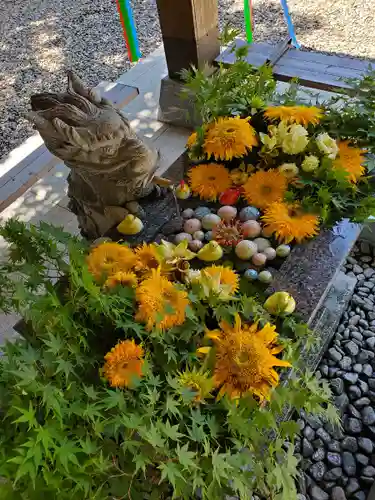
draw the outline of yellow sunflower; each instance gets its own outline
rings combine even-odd
[[[341,141],[338,143],[339,151],[339,156],[333,163],[333,168],[343,170],[349,175],[350,182],[355,183],[364,175],[365,169],[362,165],[365,159],[364,155],[365,151],[359,148],[349,146],[349,141]]]
[[[144,362],[143,358],[144,354],[143,348],[132,340],[124,340],[126,341],[119,342],[110,352],[105,355],[105,362],[103,369],[104,376],[109,382],[112,387],[128,387],[131,385],[134,378],[140,378],[142,375],[142,369]]]
[[[201,199],[204,199],[210,201],[215,201],[220,194],[230,188],[232,183],[229,172],[223,165],[213,164],[202,164],[191,168],[188,174],[190,186],[194,194],[199,195]]]
[[[119,271],[112,275],[105,281],[104,286],[108,288],[113,288],[119,285],[132,288],[136,288],[138,283],[137,277],[135,273],[127,271]]]
[[[289,243],[294,240],[300,244],[304,239],[313,237],[318,234],[319,228],[319,220],[316,215],[304,212],[298,204],[289,204],[282,202],[274,202],[265,209],[262,219],[264,221],[266,229],[275,233],[279,241],[283,243]]]
[[[211,283],[211,288],[215,293],[215,290],[219,292],[219,295],[233,296],[238,290],[239,286],[239,277],[237,273],[228,267],[222,266],[213,265],[205,268],[200,273],[208,277]]]
[[[189,137],[186,144],[186,147],[190,149],[191,148],[196,144],[198,137],[198,136],[196,132],[193,132]]]
[[[203,373],[194,368],[194,369],[178,373],[178,382],[181,387],[189,389],[195,393],[193,401],[196,403],[204,402],[205,398],[211,397],[211,392],[214,387],[213,379],[206,373]]]
[[[173,283],[163,276],[161,276],[160,267],[156,270],[152,268],[150,277],[143,281],[136,291],[136,299],[138,303],[138,309],[135,319],[146,324],[146,329],[149,331],[156,327],[163,331],[176,326],[183,324],[185,320],[186,310],[189,303],[186,292],[177,288]]]
[[[103,277],[110,276],[118,272],[130,270],[134,264],[136,259],[132,250],[128,247],[112,242],[105,242],[92,249],[87,258],[87,263],[89,271],[96,279],[100,279]]]
[[[279,120],[288,123],[294,123],[302,125],[306,127],[310,124],[317,125],[322,117],[323,113],[321,109],[317,107],[311,106],[302,106],[278,106],[270,107],[266,108],[264,114],[266,118],[270,121],[275,121]]]
[[[264,171],[261,170],[251,175],[243,187],[244,191],[244,196],[248,203],[261,209],[265,209],[270,204],[274,202],[283,200],[288,184],[288,180],[284,174],[275,169]]]
[[[152,269],[157,269],[160,265],[162,260],[158,254],[157,250],[153,244],[148,244],[145,243],[134,250],[134,252],[136,259],[134,266],[135,271],[143,275],[149,275]]]
[[[252,148],[258,144],[256,137],[256,133],[253,127],[248,123],[250,118],[243,119],[239,117],[218,118],[215,123],[211,124],[206,133],[203,148],[208,157],[212,156],[217,160],[231,160],[234,158],[242,157],[248,153]]]
[[[222,397],[225,393],[233,400],[249,394],[256,396],[261,401],[269,399],[271,389],[279,384],[279,377],[274,367],[287,367],[291,366],[289,362],[278,359],[275,355],[281,352],[283,347],[276,344],[278,335],[274,326],[268,323],[260,331],[257,324],[247,325],[242,325],[238,313],[233,326],[224,321],[220,322],[220,330],[213,330],[209,335],[215,346],[214,382],[216,387],[220,389],[218,397]]]

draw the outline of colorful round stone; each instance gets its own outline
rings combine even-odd
[[[271,282],[273,278],[271,272],[267,271],[268,270],[264,270],[259,273],[258,278],[260,282],[267,284],[271,283]]]
[[[195,208],[194,214],[195,218],[199,219],[200,220],[205,216],[211,213],[211,211],[208,207],[202,206]]]
[[[265,249],[271,246],[271,245],[268,239],[264,238],[256,238],[254,241],[254,242],[257,246],[258,252],[264,252]]]
[[[203,241],[205,237],[205,235],[203,231],[199,230],[193,233],[193,238],[194,240],[198,240]]]
[[[276,255],[279,257],[285,258],[286,257],[290,254],[291,250],[291,247],[288,245],[284,244],[279,246],[276,248]]]
[[[237,209],[235,207],[226,205],[224,206],[223,206],[218,210],[217,215],[222,219],[228,222],[232,220],[236,217],[237,213]]]
[[[181,232],[175,236],[175,243],[178,244],[185,240],[189,241],[188,242],[192,241],[192,237],[191,234],[183,232]]]
[[[243,208],[240,212],[239,217],[242,222],[244,222],[250,220],[256,220],[259,218],[260,214],[259,210],[255,207],[250,206]]]
[[[212,230],[221,220],[219,216],[211,213],[206,215],[202,218],[202,225],[204,229],[208,230]]]
[[[184,232],[191,234],[201,229],[202,225],[200,220],[196,218],[192,218],[194,219],[188,219],[184,224]]]
[[[263,253],[257,253],[253,255],[252,260],[253,264],[257,266],[263,266],[266,262],[267,258],[265,254]]]
[[[266,255],[267,260],[272,260],[276,258],[276,250],[270,246],[263,251],[264,255]]]
[[[189,242],[189,248],[194,252],[196,252],[200,250],[203,246],[203,242],[200,240],[195,240],[195,239]]]
[[[204,239],[207,241],[211,241],[213,239],[213,235],[212,231],[207,231],[205,234]]]
[[[247,260],[251,258],[256,252],[257,251],[257,247],[252,241],[246,240],[244,240],[239,242],[235,248],[235,252],[237,256],[238,257],[243,260]]]
[[[255,238],[260,235],[261,231],[261,227],[259,223],[257,221],[253,220],[249,220],[245,222],[244,222],[242,226],[242,230],[245,237],[248,238]]]
[[[253,281],[257,280],[258,276],[258,272],[254,269],[247,269],[244,274],[244,276],[247,280],[252,281]]]
[[[190,219],[194,217],[194,210],[190,208],[186,208],[182,213],[182,217],[185,219]]]

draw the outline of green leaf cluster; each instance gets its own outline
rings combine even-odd
[[[25,319],[24,338],[5,345],[0,362],[0,476],[0,497],[5,500],[67,499],[81,500],[194,498],[198,491],[203,499],[216,500],[231,494],[249,500],[254,492],[265,498],[292,500],[297,498],[295,479],[298,473],[298,463],[293,453],[293,444],[299,430],[292,417],[285,419],[285,411],[318,413],[335,423],[336,415],[329,406],[330,394],[328,387],[302,371],[297,362],[291,376],[276,388],[268,405],[264,406],[251,397],[234,401],[209,397],[201,404],[197,403],[195,389],[181,386],[179,373],[188,370],[208,370],[209,356],[204,362],[196,356],[196,349],[202,342],[208,313],[211,319],[231,321],[236,313],[255,321],[269,322],[269,318],[256,298],[243,296],[238,300],[202,306],[194,296],[185,324],[165,332],[147,332],[134,318],[134,292],[126,287],[105,292],[89,275],[85,262],[86,247],[81,241],[51,226],[28,227],[18,221],[10,220],[0,230],[10,247],[9,260],[0,265],[1,288],[0,299],[4,309],[19,311]],[[146,361],[143,377],[126,389],[111,389],[100,374],[105,355],[119,340],[134,339],[145,347]],[[297,359],[301,346],[311,333],[292,317],[279,327],[288,357]]]

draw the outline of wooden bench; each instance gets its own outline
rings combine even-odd
[[[280,81],[289,81],[294,78],[298,78],[299,85],[326,91],[334,91],[340,88],[350,89],[350,84],[342,80],[351,78],[358,79],[369,69],[369,62],[345,56],[333,55],[295,49],[291,45],[289,40],[276,46],[264,43],[254,43],[249,46],[246,61],[257,68],[268,62],[273,67],[274,77]],[[233,64],[236,59],[232,44],[215,61],[227,64]],[[243,40],[237,38],[234,43],[236,49],[248,44]]]
[[[10,153],[8,157],[4,161],[0,163],[0,212],[6,208],[29,189],[34,184],[54,167],[62,161],[49,152],[39,134],[30,138],[20,147]],[[136,87],[129,86],[119,83],[110,84],[106,83],[104,92],[102,92],[103,97],[109,100],[121,109],[140,94]],[[26,156],[14,165],[12,161],[12,155],[16,155],[25,146],[28,150]],[[97,88],[103,87],[102,83]]]

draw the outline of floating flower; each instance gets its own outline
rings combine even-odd
[[[283,137],[281,143],[282,148],[283,152],[287,154],[294,155],[298,154],[304,151],[309,142],[307,130],[301,125],[294,124],[289,126],[286,133]]]
[[[335,159],[338,153],[338,146],[336,140],[331,137],[330,137],[328,133],[322,133],[318,135],[316,139],[316,143],[320,151],[324,154],[330,159]]]
[[[364,154],[366,152],[359,148],[349,146],[349,141],[340,141],[338,145],[339,151],[339,157],[335,160],[333,164],[333,168],[345,171],[348,174],[350,182],[355,183],[364,175],[365,169],[362,165],[365,159]]]
[[[278,171],[282,173],[283,175],[289,179],[291,179],[297,176],[299,172],[299,170],[296,164],[294,163],[285,163],[278,167]]]
[[[237,273],[228,267],[214,265],[201,270],[200,284],[202,285],[202,289],[205,297],[208,297],[213,294],[222,300],[229,300],[239,290],[239,277]]]
[[[313,155],[307,155],[303,161],[301,165],[301,169],[305,172],[312,172],[316,170],[319,166],[319,158]]]
[[[277,120],[284,121],[287,123],[294,123],[302,125],[306,127],[310,124],[314,125],[318,124],[323,115],[322,110],[316,107],[312,106],[302,106],[278,106],[270,107],[266,108],[264,114],[267,119],[272,122]]]
[[[206,373],[201,372],[194,368],[191,370],[187,370],[183,372],[178,372],[178,382],[181,387],[186,388],[194,392],[195,394],[193,401],[196,403],[203,403],[206,398],[211,397],[211,392],[214,387],[213,379]]]
[[[134,267],[135,271],[143,275],[149,275],[152,269],[156,269],[161,265],[161,260],[156,249],[154,244],[150,244],[142,243],[144,244],[135,249],[134,254],[135,252],[136,261]]]
[[[195,194],[200,196],[201,199],[212,201],[216,201],[219,194],[231,187],[232,184],[229,172],[223,165],[213,164],[203,164],[191,168],[188,174],[190,187]]]
[[[283,243],[289,243],[295,239],[300,244],[304,239],[313,237],[318,233],[319,227],[319,218],[313,214],[304,212],[298,204],[287,204],[283,202],[274,202],[266,208],[262,219],[269,230],[276,234],[279,241]]]
[[[288,181],[286,177],[276,169],[273,169],[266,171],[261,170],[251,175],[246,183],[243,187],[244,191],[244,196],[250,205],[254,205],[259,208],[262,209],[266,208],[270,203],[283,200],[285,193],[287,189]]]
[[[193,132],[189,137],[186,144],[186,147],[190,149],[197,143],[198,136],[196,132]]]
[[[103,372],[104,376],[109,382],[112,387],[127,387],[131,386],[133,379],[142,377],[142,369],[144,362],[143,358],[144,354],[143,348],[132,340],[124,340],[126,341],[119,342],[110,352],[106,354],[104,358],[106,362],[103,368]]]
[[[215,386],[220,389],[218,397],[227,394],[229,398],[236,399],[251,393],[262,401],[270,398],[270,392],[272,388],[277,386],[279,382],[279,377],[274,367],[287,367],[291,366],[289,362],[279,359],[274,355],[282,352],[282,346],[276,344],[278,334],[275,330],[276,327],[268,323],[258,331],[258,324],[242,325],[238,313],[233,326],[224,321],[220,322],[220,330],[215,330],[209,333],[207,337],[211,338],[216,348],[215,356],[214,377]]]
[[[113,288],[120,285],[125,287],[136,288],[138,283],[137,277],[135,273],[128,271],[120,271],[110,276],[105,282],[104,286],[108,288]]]
[[[239,117],[232,117],[224,118],[220,117],[215,123],[211,124],[206,133],[203,148],[208,157],[214,156],[215,160],[230,160],[245,156],[253,147],[257,145],[256,133],[253,127],[248,123],[250,118],[243,119]]]
[[[87,258],[88,271],[98,280],[104,277],[110,276],[118,272],[131,270],[134,265],[136,258],[132,250],[127,246],[112,242],[104,242],[91,250],[91,251]]]
[[[151,276],[141,283],[136,292],[136,297],[139,307],[135,317],[136,320],[146,324],[146,329],[149,331],[156,327],[163,331],[176,326],[183,324],[185,320],[186,310],[189,303],[186,292],[177,288],[174,284],[165,277],[161,276],[160,269],[151,269]]]
[[[237,220],[232,220],[228,221],[222,220],[214,227],[212,231],[213,239],[217,241],[220,245],[227,246],[231,246],[235,247],[238,243],[240,241],[244,239],[244,236],[242,230],[242,224]]]

